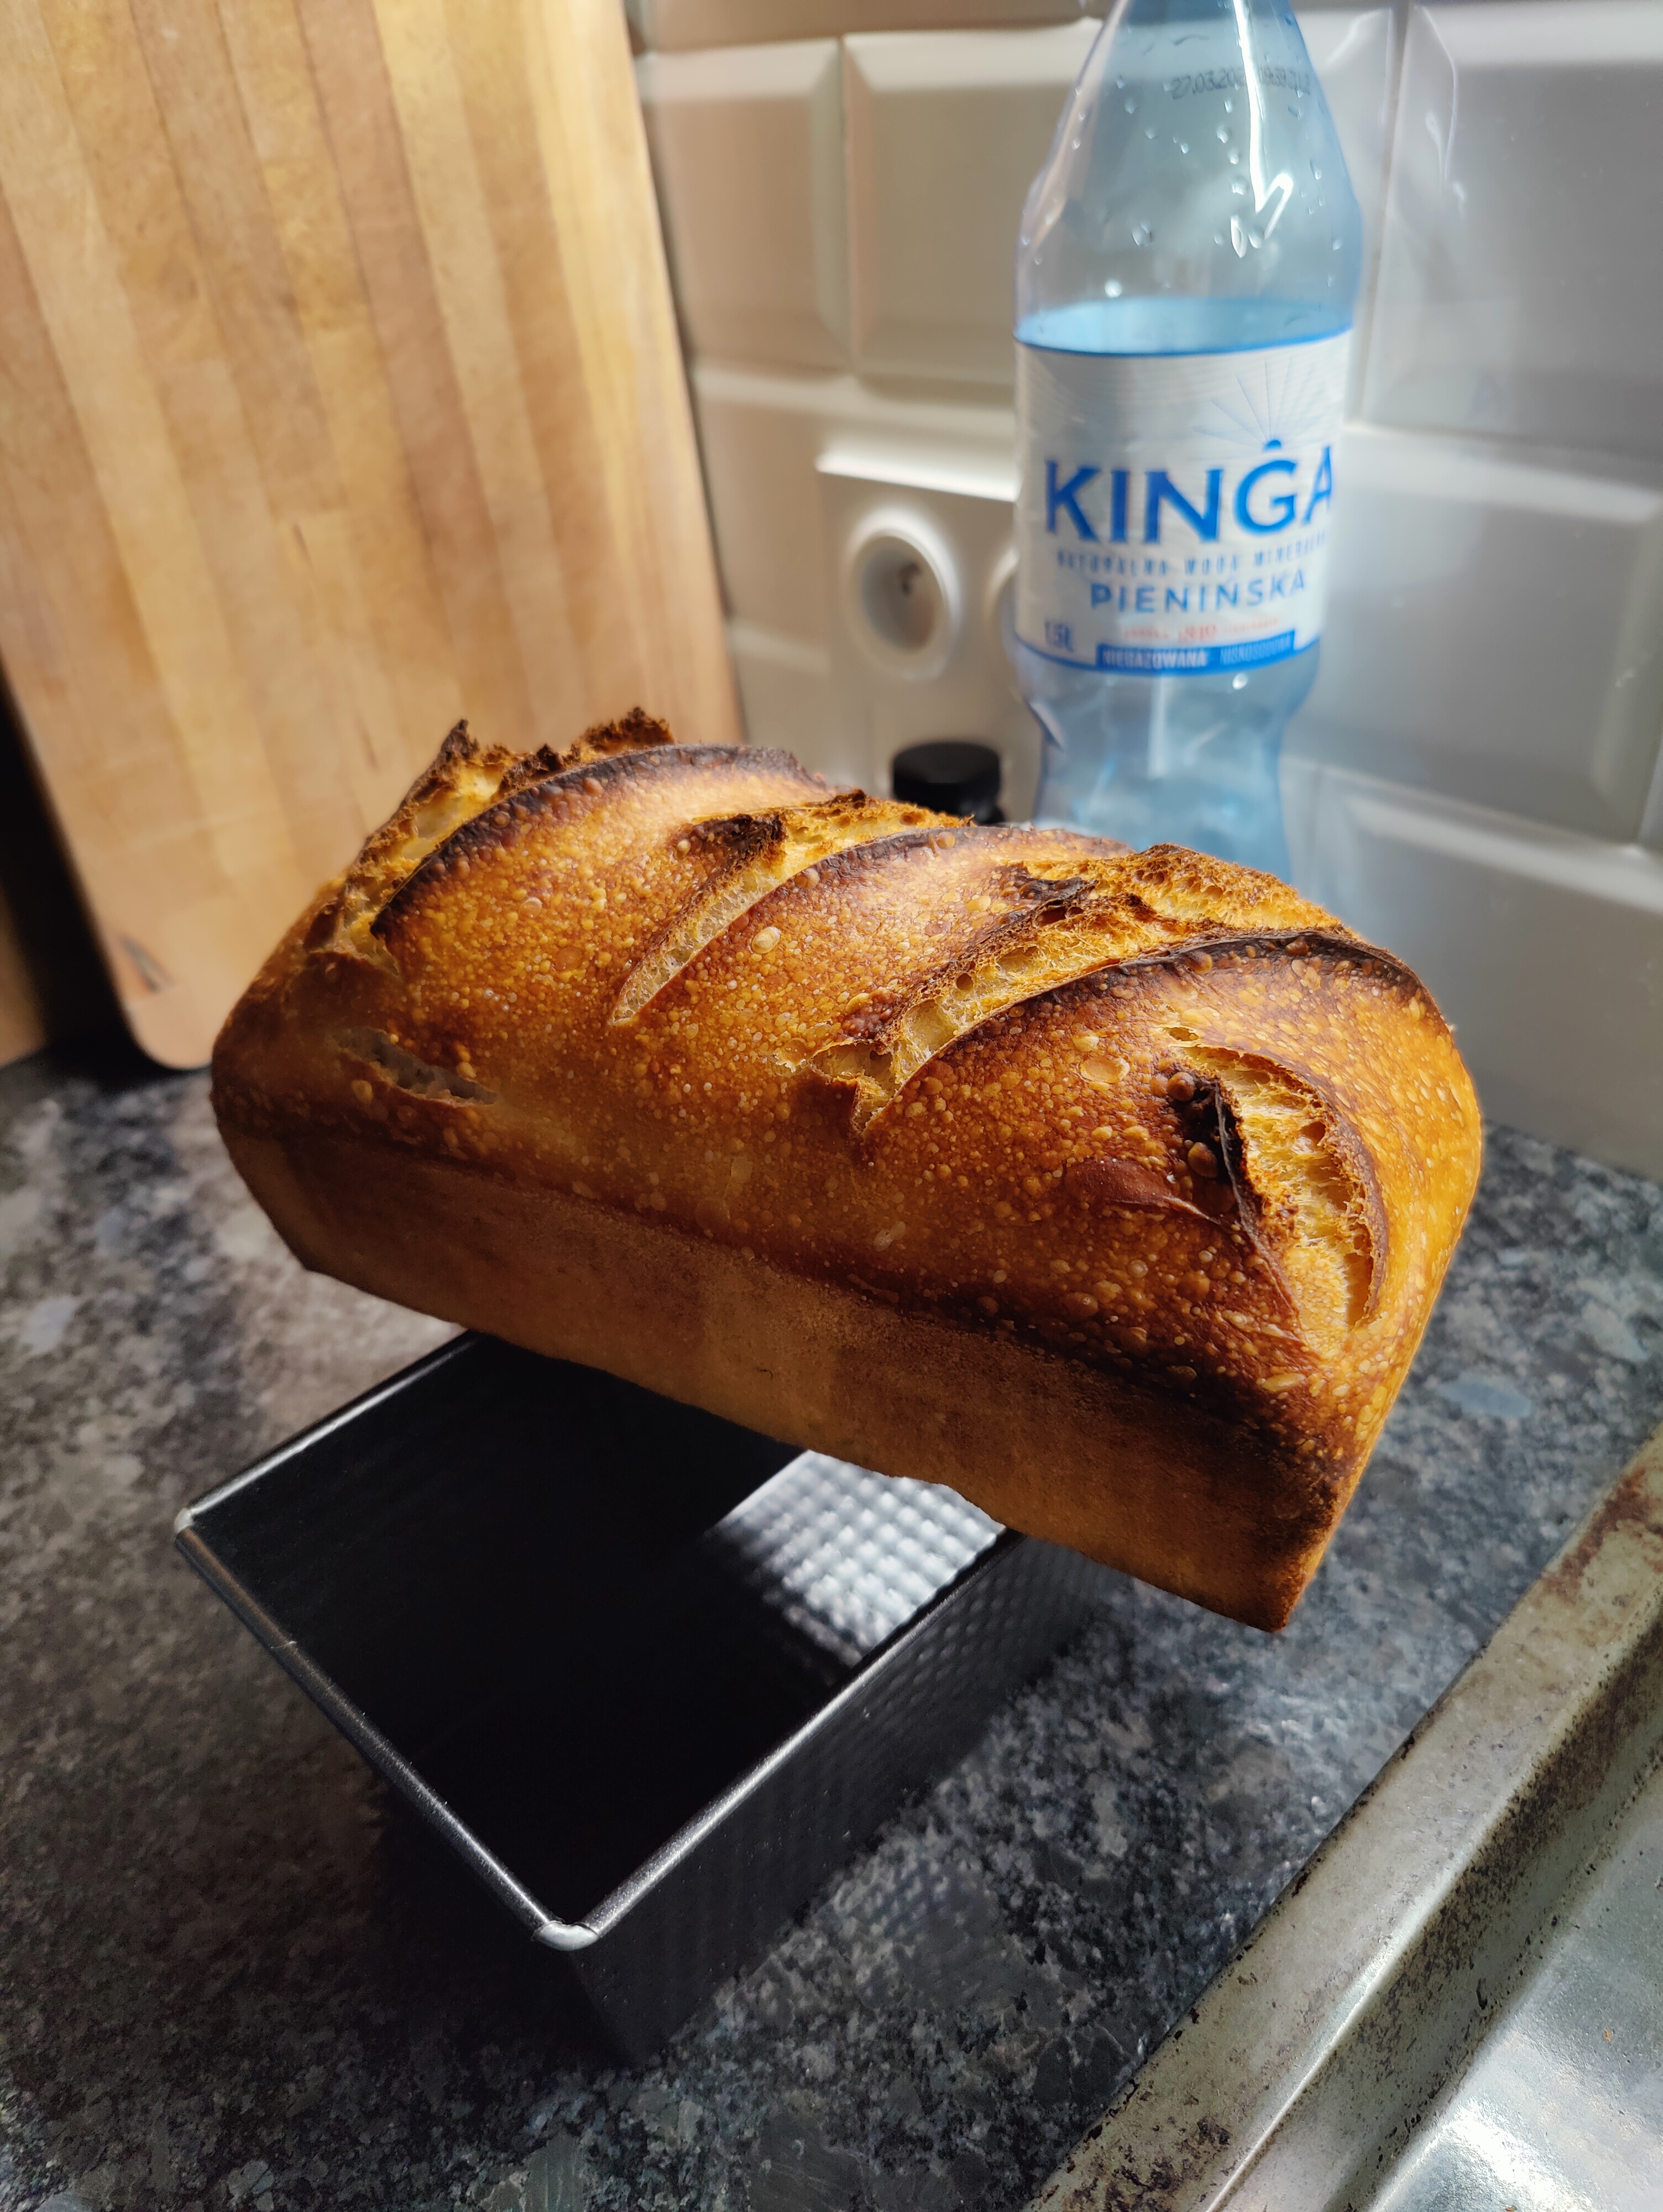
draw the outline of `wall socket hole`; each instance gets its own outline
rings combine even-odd
[[[927,654],[938,647],[950,618],[947,598],[942,581],[920,549],[897,536],[884,533],[873,539],[862,551],[858,580],[858,599],[862,615],[875,638],[891,653],[909,656]]]

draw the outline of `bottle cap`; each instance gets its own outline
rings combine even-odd
[[[950,738],[927,741],[906,747],[894,757],[890,772],[895,799],[948,814],[969,817],[980,824],[1003,821],[998,805],[1002,770],[999,756],[992,747],[975,740]]]

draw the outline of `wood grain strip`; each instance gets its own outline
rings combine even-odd
[[[470,715],[487,734],[524,731],[528,744],[536,722],[503,589],[500,554],[474,456],[460,384],[449,350],[371,0],[300,0],[300,16],[391,394],[458,659],[463,693]]]
[[[617,574],[610,520],[594,490],[592,462],[598,443],[595,395],[588,386],[580,342],[578,301],[564,283],[560,236],[549,193],[525,70],[526,33],[516,0],[445,0],[445,18],[471,145],[500,256],[503,304],[565,589],[567,627],[581,659],[568,663],[567,690],[582,666],[631,667],[641,656],[630,612],[634,587]],[[616,692],[594,705],[594,714],[610,718],[636,702]]]
[[[2,0],[0,33],[10,64],[0,72],[0,179],[143,621],[217,862],[228,880],[265,866],[274,845],[297,878],[280,794],[266,761],[156,392],[141,368],[143,352],[39,9],[28,0]],[[104,120],[118,128],[121,104],[112,100]]]
[[[567,699],[573,644],[545,485],[526,405],[495,239],[440,0],[375,0],[376,15],[437,299],[462,397],[478,477],[501,556],[507,609],[526,675],[538,741],[555,744],[569,730]],[[510,76],[493,84],[493,111],[511,118],[520,95]],[[481,21],[489,23],[489,0],[481,0]]]
[[[703,496],[639,103],[635,97],[623,13],[607,0],[572,0],[556,9],[542,0],[515,0],[526,46],[526,83],[537,132],[585,383],[593,411],[592,497],[598,488],[611,543],[635,550],[637,562],[613,572],[635,653],[649,674],[648,695],[687,701],[677,732],[700,743],[731,743],[740,733],[731,664],[711,643],[719,633],[720,600],[713,562],[683,557],[703,538]]]
[[[28,679],[37,748],[48,750],[78,811],[79,845],[101,884],[97,916],[106,954],[125,996],[143,1000],[155,995],[159,967],[146,948],[171,900],[204,896],[222,879],[118,544],[6,204],[0,197],[0,656],[9,672]]]
[[[246,202],[252,157],[218,39],[191,21],[193,100],[174,96],[166,110],[155,88],[177,66],[185,32],[156,33],[150,10],[117,0],[41,0],[82,152],[140,349],[130,373],[155,393],[273,792],[285,793],[297,878],[302,884],[328,872],[360,819],[336,767],[342,750],[314,641],[295,594],[263,473],[257,431],[288,410],[280,434],[294,452],[312,443],[308,380],[282,339],[281,316],[252,331],[235,303],[270,287],[262,262],[269,246]]]
[[[402,443],[298,14],[288,0],[264,6],[221,5],[220,17],[298,319],[325,416],[345,504],[344,538],[337,518],[292,517],[297,543],[315,574],[322,617],[331,625],[331,665],[350,691],[372,780],[361,787],[367,820],[379,821],[432,754],[432,726],[450,727],[464,712],[455,652]]]
[[[324,544],[346,508],[335,453],[218,12],[209,0],[131,0],[131,15],[173,161],[179,209],[189,228],[196,269],[215,320],[215,354],[235,411],[210,444],[206,471],[192,451],[192,490],[200,513],[214,505],[209,489],[235,454],[241,514],[223,514],[215,535],[215,570],[241,659],[257,672],[252,691],[268,757],[285,792],[304,871],[313,878],[335,868],[343,846],[365,830],[379,795],[358,772],[392,749],[389,730],[364,726],[361,690],[340,666],[333,635],[357,595],[320,591],[307,539],[307,528]],[[174,442],[183,452],[190,431],[175,422]]]

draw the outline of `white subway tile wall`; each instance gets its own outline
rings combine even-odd
[[[1336,466],[1346,507],[1332,555],[1330,611],[1316,688],[1298,723],[1302,750],[1409,783],[1618,841],[1636,837],[1652,775],[1663,706],[1663,471],[1633,477],[1570,461],[1553,465],[1526,445],[1412,434],[1364,422],[1349,425]]]
[[[729,622],[728,631],[743,716],[753,743],[777,744],[841,781],[870,783],[867,760],[846,737],[833,713],[830,656],[825,649],[737,617]]]
[[[882,33],[845,40],[850,238],[856,367],[868,374],[965,380],[1008,387],[1012,384],[1011,299],[1014,245],[1025,192],[1053,137],[1060,108],[1100,28],[1088,21],[1049,30]]]
[[[1663,1105],[1663,858],[1638,848],[1587,838],[1293,757],[1284,778],[1290,823],[1305,853],[1302,887],[1373,940],[1387,945],[1434,986],[1492,1116],[1602,1158],[1657,1175]]]
[[[860,393],[852,377],[788,378],[695,360],[691,384],[707,491],[730,613],[737,618],[825,651],[828,641],[829,607],[815,462]]]
[[[1331,111],[1364,222],[1365,300],[1359,314],[1360,342],[1354,346],[1350,382],[1350,404],[1355,412],[1366,364],[1366,303],[1380,255],[1390,125],[1395,87],[1393,13],[1387,6],[1369,9],[1307,10],[1301,15],[1302,29]]]
[[[1311,894],[1417,965],[1455,1024],[1488,1106],[1501,1117],[1624,1164],[1663,1174],[1663,0],[1450,0],[1450,4],[1301,10],[1364,212],[1369,253],[1338,484],[1332,600],[1317,689],[1290,732],[1284,775],[1296,878]],[[691,363],[693,391],[749,732],[881,788],[893,750],[922,735],[982,735],[1004,754],[1010,811],[1030,803],[1037,749],[1002,655],[1012,466],[1011,279],[1017,212],[1096,27],[1065,1],[640,0],[640,76]],[[884,633],[894,581],[922,592]]]
[[[841,47],[834,39],[643,57],[638,72],[677,302],[688,339],[696,352],[810,368],[840,365],[848,360],[848,277]]]
[[[1663,140],[1663,9],[1654,0],[1490,0],[1490,4],[1417,7],[1410,21],[1366,393],[1367,415],[1395,425],[1663,460],[1663,197],[1657,163]]]
[[[954,29],[1063,21],[1104,13],[1108,0],[625,0],[626,12],[639,40],[649,48],[667,51],[806,39],[880,30]]]

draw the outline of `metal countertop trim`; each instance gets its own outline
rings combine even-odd
[[[1442,2086],[1463,2069],[1526,1969],[1527,1937],[1663,1751],[1663,1428],[1659,1429],[1221,1973],[1035,2199],[1030,2212],[1306,2212],[1369,2197]]]

